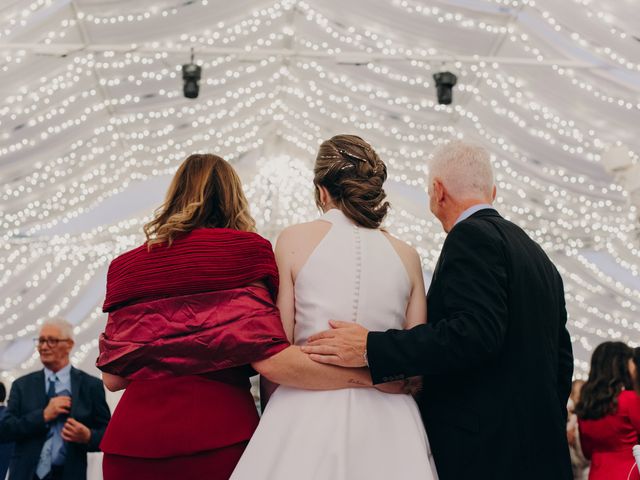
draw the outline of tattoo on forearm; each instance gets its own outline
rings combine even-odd
[[[364,386],[368,385],[364,382],[360,380],[351,378],[351,379],[348,380],[348,383],[353,384],[362,385],[360,386]]]

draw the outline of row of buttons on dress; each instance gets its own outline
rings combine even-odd
[[[355,283],[354,293],[352,321],[357,323],[358,316],[359,296],[360,292],[361,268],[361,244],[360,231],[357,225],[354,225],[355,255],[356,262]]]

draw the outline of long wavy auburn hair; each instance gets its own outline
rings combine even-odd
[[[198,228],[224,228],[255,232],[255,222],[250,214],[247,200],[243,192],[240,178],[230,164],[220,157],[212,154],[192,154],[179,167],[171,183],[164,202],[156,211],[153,220],[144,226],[148,249],[158,244],[170,246],[176,237]]]

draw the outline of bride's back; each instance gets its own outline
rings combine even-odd
[[[281,233],[276,246],[276,257],[280,274],[278,304],[287,336],[298,345],[304,344],[310,335],[329,329],[329,320],[356,321],[372,331],[399,328],[424,322],[426,307],[419,258],[415,250],[379,229],[389,207],[383,187],[386,176],[386,166],[371,147],[361,138],[350,135],[339,135],[321,144],[314,168],[314,180],[317,206],[326,212],[320,220],[289,227]],[[381,480],[399,476],[408,480],[432,480],[427,439],[416,404],[410,395],[391,395],[373,388],[341,388],[333,390],[297,389],[281,385],[273,393],[261,419],[260,424],[233,476],[233,480],[265,479],[294,480],[301,478],[344,480],[358,479]],[[328,376],[338,371],[329,369],[322,373]]]
[[[338,209],[331,209],[319,221],[328,222],[332,225],[298,271],[295,280],[295,314],[294,343],[303,345],[310,335],[327,329],[329,319],[358,322],[370,330],[385,330],[391,328],[403,328],[408,300],[411,290],[411,284],[405,267],[388,238],[378,229],[359,227]],[[309,242],[318,241],[309,237]]]

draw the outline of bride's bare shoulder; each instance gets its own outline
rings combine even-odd
[[[331,223],[320,219],[314,221],[297,224],[289,226],[282,230],[278,238],[278,242],[282,241],[286,242],[302,240],[307,240],[307,241],[317,235],[323,236],[331,228]]]
[[[382,230],[382,232],[385,236],[390,242],[394,248],[400,255],[411,256],[417,255],[416,249],[409,244],[398,238],[394,236],[386,230]]]
[[[401,259],[406,269],[411,275],[421,271],[421,263],[419,255],[416,249],[409,244],[392,235],[387,230],[382,232],[389,241],[396,252]]]
[[[323,220],[317,220],[315,221],[293,225],[286,228],[281,232],[276,243],[276,257],[280,266],[288,265],[293,279],[295,280],[299,271],[314,250],[331,228],[331,223]]]
[[[292,225],[285,228],[278,237],[276,245],[288,249],[311,244],[315,244],[324,237],[331,227],[331,223],[320,219],[318,220]]]

